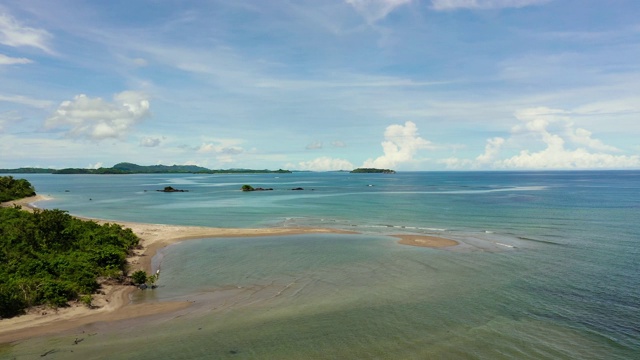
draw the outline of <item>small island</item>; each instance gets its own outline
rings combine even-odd
[[[188,192],[188,190],[184,190],[176,189],[170,186],[168,186],[161,190],[157,190],[155,191],[162,192]]]
[[[353,170],[349,173],[376,173],[391,174],[395,174],[396,172],[395,170],[387,169],[367,168],[358,168]]]
[[[250,185],[245,185],[247,184],[243,185],[241,189],[243,192],[262,191],[271,191],[274,189],[272,188],[265,188],[259,187],[255,188]]]

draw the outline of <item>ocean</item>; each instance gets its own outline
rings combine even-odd
[[[222,227],[322,227],[351,230],[359,234],[314,234],[249,238],[226,238],[191,240],[163,248],[152,262],[161,272],[158,289],[136,292],[131,301],[142,304],[163,301],[191,301],[194,305],[177,313],[108,324],[98,323],[66,333],[27,340],[0,348],[0,358],[36,358],[49,349],[58,349],[46,358],[224,359],[633,359],[640,354],[640,171],[561,171],[555,172],[400,172],[396,174],[352,174],[344,172],[241,175],[158,174],[130,175],[18,175],[33,183],[38,193],[55,199],[36,204],[44,208],[60,208],[79,216],[126,221]],[[441,236],[459,241],[461,245],[443,250],[400,245],[391,234],[419,234]],[[245,193],[239,190],[243,184],[275,190]],[[155,192],[166,186],[189,191],[181,193]],[[71,345],[83,330],[83,343]]]

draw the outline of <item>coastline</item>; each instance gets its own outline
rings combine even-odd
[[[66,308],[53,309],[40,307],[30,310],[24,315],[0,320],[0,344],[8,343],[49,334],[71,330],[95,322],[109,322],[171,312],[190,307],[190,302],[166,302],[147,304],[130,304],[130,294],[138,289],[137,287],[124,285],[103,285],[101,294],[95,294],[93,301],[94,308],[89,308],[78,303]],[[257,237],[264,236],[332,233],[337,234],[357,234],[357,232],[327,228],[223,228],[142,223],[81,218],[103,224],[108,223],[117,224],[130,229],[140,238],[141,249],[134,250],[134,255],[128,258],[131,272],[140,269],[151,273],[151,261],[159,249],[175,243],[192,239],[230,237]],[[398,243],[404,245],[437,248],[455,246],[458,242],[448,239],[430,236],[401,234],[389,236],[399,238]],[[38,201],[47,201],[48,197],[37,195],[36,196],[4,203],[1,206],[22,206],[27,212],[38,208],[32,204]]]

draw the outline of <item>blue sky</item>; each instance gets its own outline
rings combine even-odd
[[[0,168],[31,166],[57,168],[111,166],[123,160],[143,164],[195,164],[211,168],[258,168],[326,171],[366,166],[404,170],[640,169],[640,0],[364,0],[182,1],[164,0],[58,1],[4,0],[0,6]]]

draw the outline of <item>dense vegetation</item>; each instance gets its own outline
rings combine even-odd
[[[76,168],[67,168],[53,171],[52,174],[131,174],[131,172],[125,171],[119,169],[109,168],[101,168],[96,169]]]
[[[156,165],[144,166],[131,163],[123,162],[115,165],[111,168],[116,169],[130,173],[193,173],[201,171],[206,171],[206,168],[193,165],[173,165],[169,166],[163,165]]]
[[[10,201],[12,200],[19,199],[36,195],[35,191],[33,187],[27,180],[23,179],[15,179],[11,176],[2,176],[0,179],[0,202]]]
[[[60,210],[45,210],[29,213],[18,208],[0,207],[0,317],[10,317],[22,313],[26,308],[37,305],[64,306],[71,300],[80,299],[90,304],[91,294],[99,289],[98,277],[121,279],[126,275],[126,256],[140,241],[132,231],[113,224],[100,225],[92,221],[85,221],[77,219]]]
[[[45,168],[41,168],[21,167],[23,168],[9,169],[0,169],[0,174],[21,174],[42,173],[52,173],[56,170],[55,169]]]
[[[353,170],[352,169],[351,173],[378,173],[393,174],[397,173],[393,170],[387,169],[367,168],[358,168]]]
[[[278,173],[276,174],[293,173],[289,170],[285,170],[281,169],[275,170],[269,170],[265,169],[261,170],[251,169],[219,169],[215,170],[211,170],[201,171],[197,173],[214,174],[263,174]]]
[[[32,168],[6,169],[0,169],[0,173],[42,173],[65,174],[133,174],[156,173],[190,173],[213,174],[243,174],[266,173],[291,173],[291,171],[282,169],[276,170],[232,169],[218,169],[214,170],[194,165],[173,165],[169,166],[163,165],[156,165],[144,166],[126,162],[116,164],[110,168],[106,168],[102,167],[97,169],[75,168],[68,168],[57,170],[52,169]]]

